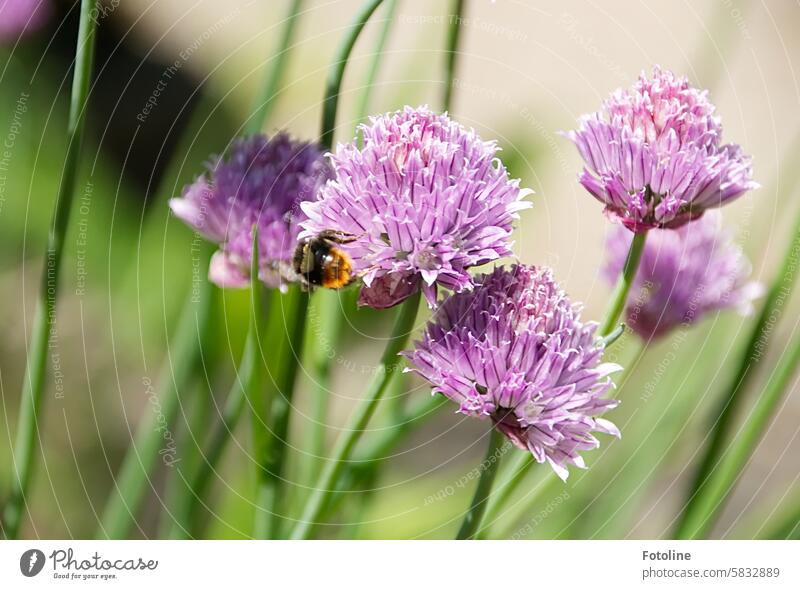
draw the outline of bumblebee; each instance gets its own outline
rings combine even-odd
[[[326,230],[315,236],[303,239],[298,244],[293,257],[293,269],[300,276],[301,282],[307,290],[318,286],[331,289],[340,289],[350,284],[356,277],[353,271],[353,265],[350,257],[336,244],[343,244],[351,242],[356,239],[355,235],[333,230]]]

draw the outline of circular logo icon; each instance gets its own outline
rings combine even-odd
[[[30,549],[23,553],[20,559],[20,569],[23,575],[27,577],[33,577],[40,573],[45,564],[45,555],[41,550],[35,549]]]

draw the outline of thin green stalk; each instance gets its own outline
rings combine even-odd
[[[488,502],[493,483],[502,454],[502,447],[506,442],[506,438],[496,427],[492,427],[489,444],[486,455],[480,466],[480,478],[472,502],[456,537],[457,540],[473,539],[479,530]]]
[[[486,519],[487,524],[478,536],[480,538],[488,534],[490,526],[496,521],[501,518],[503,514],[501,510],[525,478],[535,461],[529,452],[516,452],[512,462],[504,471],[500,473],[500,479],[497,484],[497,490],[491,497],[487,508]]]
[[[245,404],[245,392],[242,379],[237,377],[227,397],[222,412],[222,419],[215,424],[213,428],[203,454],[204,459],[199,469],[193,476],[190,489],[191,496],[187,511],[186,520],[188,524],[188,536],[195,538],[202,534],[201,509],[204,505],[212,479],[224,450],[238,423]],[[262,308],[269,308],[271,299],[274,295],[274,291],[270,289],[264,291],[264,297],[261,304]],[[243,362],[239,369],[239,374],[245,374],[249,369]],[[251,345],[249,336],[246,346]],[[246,357],[250,354],[245,353],[242,357]]]
[[[284,474],[288,444],[288,435],[294,389],[304,337],[309,295],[296,286],[292,286],[286,298],[289,307],[285,313],[272,313],[275,318],[287,318],[283,330],[283,346],[276,369],[277,374],[273,381],[275,389],[272,393],[273,399],[272,424],[266,446],[257,456],[260,466],[257,498],[256,519],[254,534],[255,538],[276,538],[280,536],[286,498],[286,486],[284,480]]]
[[[642,232],[634,235],[622,272],[613,292],[611,300],[597,334],[601,337],[609,336],[617,326],[626,304],[629,292],[639,266],[644,248],[647,232]]]
[[[443,103],[443,109],[449,110],[452,98],[452,81],[455,74],[460,36],[460,22],[464,7],[463,0],[455,0],[448,33],[446,72],[447,81]],[[373,86],[381,53],[387,39],[397,2],[393,0],[387,8],[387,18],[386,23],[379,37],[378,44],[371,66],[368,71],[360,108],[358,112],[357,121],[362,122],[368,110],[370,91]],[[403,428],[392,428],[397,432],[394,436],[390,434],[384,438],[384,443],[391,444],[395,440],[402,437],[405,432]],[[402,409],[402,397],[398,397],[398,402],[394,404],[393,412],[396,417]],[[367,473],[362,467],[362,476],[368,479],[375,476],[375,472]],[[377,463],[372,463],[369,469],[373,470],[378,467]]]
[[[199,344],[208,324],[210,303],[213,286],[207,281],[202,281],[197,303],[187,303],[187,311],[183,313],[175,335],[168,349],[169,359],[163,367],[158,379],[158,388],[151,397],[158,410],[149,411],[138,427],[132,444],[126,454],[103,514],[97,537],[101,539],[125,539],[136,521],[136,516],[147,486],[151,485],[150,474],[160,455],[159,451],[164,442],[164,435],[174,423],[180,404],[179,394],[196,373],[199,355]],[[164,461],[165,466],[175,467],[176,460],[170,457],[170,462]],[[163,459],[170,455],[164,454]]]
[[[309,369],[312,379],[314,408],[307,476],[309,484],[316,480],[324,463],[327,442],[326,427],[330,399],[331,351],[335,356],[335,348],[340,340],[344,315],[344,307],[349,297],[344,293],[323,290],[316,295],[311,307],[312,324],[310,328],[314,330],[314,344],[308,346],[306,355],[309,359]],[[380,32],[365,78],[356,117],[357,124],[363,122],[368,115],[370,102],[383,54],[393,22],[398,0],[389,0],[386,7],[384,25]],[[326,345],[318,345],[321,341]]]
[[[452,12],[450,16],[447,40],[446,59],[446,73],[445,84],[442,103],[444,111],[448,111],[452,108],[453,87],[456,71],[459,42],[465,4],[465,0],[453,0],[452,7]]]
[[[797,257],[800,250],[800,214],[798,214],[792,237],[785,254],[780,272],[770,287],[766,298],[752,330],[745,349],[740,359],[738,369],[711,416],[711,422],[709,426],[711,437],[699,462],[687,494],[688,500],[687,505],[691,505],[699,490],[712,474],[719,461],[725,445],[729,439],[734,421],[745,395],[746,390],[756,366],[766,351],[775,320],[780,314],[794,287],[798,263]],[[681,519],[687,518],[688,506]],[[682,520],[678,525],[679,529],[685,525]]]
[[[250,293],[251,298],[249,328],[241,360],[234,383],[224,405],[222,422],[218,423],[212,433],[209,445],[204,455],[204,462],[196,469],[187,469],[190,486],[187,490],[188,497],[180,517],[182,523],[174,533],[175,537],[195,537],[201,531],[200,508],[207,493],[211,478],[225,445],[237,423],[246,401],[251,409],[253,425],[252,432],[254,449],[263,449],[268,443],[263,422],[269,414],[272,400],[269,389],[264,386],[264,371],[265,359],[262,334],[265,302],[269,301],[273,291],[264,288],[258,277],[259,273],[257,229],[254,225],[250,274],[251,278]]]
[[[291,402],[296,371],[305,331],[305,320],[308,304],[308,297],[303,295],[295,314],[289,321],[292,354],[285,358],[288,365],[282,368],[285,377],[279,385],[272,436],[274,441],[265,455],[257,500],[255,536],[275,538],[280,536],[280,526],[285,506],[285,488],[283,477]],[[320,144],[325,149],[332,149],[340,93],[344,74],[350,54],[361,32],[372,14],[383,0],[370,0],[364,4],[339,47],[329,72],[323,101]]]
[[[191,483],[188,502],[180,511],[185,520],[177,522],[177,530],[172,534],[183,537],[198,535],[202,528],[200,516],[217,464],[241,416],[245,398],[245,392],[241,379],[237,379],[231,389],[223,409],[222,420],[214,426],[207,448],[204,452],[204,458],[196,472],[187,472],[187,476]],[[271,112],[284,73],[288,64],[289,50],[293,37],[303,0],[294,0],[284,21],[277,52],[260,93],[255,102],[252,115],[247,122],[245,130],[249,133],[258,133]],[[261,289],[262,308],[269,308],[273,292]],[[193,310],[187,306],[180,321],[184,321],[193,314]],[[248,368],[243,359],[239,369],[240,374]],[[247,348],[251,345],[249,334],[244,357],[248,355]],[[205,118],[208,113],[202,113]]]
[[[182,539],[189,534],[187,514],[193,493],[183,472],[196,472],[203,460],[202,447],[196,433],[205,431],[211,421],[213,397],[208,387],[202,386],[198,377],[193,385],[197,388],[198,394],[192,395],[188,402],[183,404],[182,412],[184,420],[177,419],[177,425],[181,426],[178,434],[178,443],[183,449],[180,463],[169,475],[164,484],[164,511],[160,514],[159,531],[159,538]]]
[[[315,295],[310,307],[306,350],[304,356],[308,361],[308,369],[312,380],[313,420],[310,437],[310,447],[307,467],[306,480],[309,484],[316,480],[324,462],[327,444],[327,420],[331,395],[330,380],[332,369],[332,362],[337,353],[336,349],[340,340],[344,315],[343,305],[346,297],[342,297],[340,291],[323,290]]]
[[[385,47],[388,41],[389,36],[398,4],[398,0],[389,0],[385,10],[385,20],[382,28],[379,34],[372,58],[366,72],[363,86],[363,90],[356,111],[356,123],[357,125],[365,121],[370,111],[370,103],[380,65]]]
[[[449,405],[449,401],[442,395],[434,395],[423,398],[410,406],[403,418],[377,436],[372,437],[364,449],[357,453],[348,469],[344,472],[337,484],[338,493],[331,499],[327,509],[332,511],[337,509],[339,503],[348,493],[342,492],[351,490],[368,488],[378,475],[378,469],[387,459],[392,451],[406,438],[409,433],[435,415],[442,408]]]
[[[268,443],[264,426],[265,420],[270,413],[272,398],[266,392],[263,380],[263,363],[264,353],[261,335],[263,310],[262,286],[259,277],[260,268],[259,263],[258,225],[254,225],[252,231],[252,253],[250,273],[250,321],[242,365],[245,370],[240,372],[238,378],[242,383],[245,395],[251,408],[253,445],[256,449],[265,448]]]
[[[255,108],[251,117],[248,121],[245,129],[248,134],[254,134],[261,131],[265,122],[271,113],[281,82],[288,61],[289,51],[295,31],[300,11],[302,10],[303,0],[293,0],[283,24],[274,59],[275,63],[270,69],[256,99]]]
[[[420,295],[419,291],[402,303],[390,337],[364,399],[360,402],[345,429],[338,439],[331,458],[326,464],[319,481],[307,500],[303,513],[291,536],[294,539],[309,539],[323,522],[322,517],[332,494],[334,494],[341,475],[345,469],[355,446],[368,424],[386,390],[393,375],[399,367],[400,359],[399,353],[405,348],[413,328],[419,307]]]
[[[614,330],[607,335],[599,339],[600,344],[605,348],[607,348],[614,344],[623,334],[625,330],[625,323],[620,323]]]
[[[7,539],[17,538],[35,461],[36,443],[39,434],[38,423],[43,400],[48,351],[52,334],[56,329],[56,302],[63,247],[75,191],[85,124],[85,115],[93,67],[96,21],[90,17],[95,4],[94,0],[82,0],[73,77],[67,132],[68,145],[65,162],[47,242],[46,262],[42,271],[40,291],[35,312],[21,399],[13,465],[15,474],[8,502],[3,514],[4,521],[3,528]]]
[[[530,514],[535,512],[536,506],[541,504],[542,496],[551,491],[565,485],[547,466],[534,470],[533,483],[527,484],[532,489],[527,495],[512,505],[502,514],[507,523],[499,529],[491,529],[491,538],[508,539],[519,531],[519,522],[525,517],[530,518]]]
[[[335,124],[340,92],[345,69],[351,52],[361,32],[372,14],[384,0],[368,0],[364,4],[354,20],[347,34],[340,45],[333,60],[326,85],[325,96],[323,103],[320,144],[326,149],[330,150],[332,148],[335,130]]]
[[[381,435],[373,437],[370,441],[354,460],[357,464],[350,468],[357,479],[374,478],[374,471],[388,458],[390,454],[408,435],[412,431],[434,416],[440,409],[448,405],[447,399],[442,395],[431,395],[411,404],[401,419],[385,430]]]
[[[783,354],[754,408],[716,467],[708,479],[691,498],[685,509],[684,516],[677,529],[675,537],[681,539],[703,538],[707,536],[741,475],[784,394],[800,362],[800,335],[796,335],[787,352]]]

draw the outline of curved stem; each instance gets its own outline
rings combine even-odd
[[[316,480],[323,465],[326,452],[326,424],[330,397],[331,349],[340,339],[344,315],[344,308],[350,299],[349,293],[345,292],[320,290],[315,296],[311,304],[311,327],[314,332],[315,340],[322,342],[326,345],[309,345],[306,354],[312,379],[314,407],[313,417],[314,423],[312,429],[307,473],[306,477],[309,484]],[[390,0],[387,5],[384,24],[377,41],[365,78],[356,117],[357,124],[363,122],[368,115],[370,101],[385,48],[393,22],[398,0]]]
[[[742,426],[738,435],[732,440],[728,449],[721,457],[718,467],[711,472],[708,479],[689,500],[683,518],[677,529],[675,537],[681,539],[703,538],[709,533],[721,510],[743,471],[773,415],[800,362],[800,335],[796,335],[788,351],[783,354],[764,390],[747,420]]]
[[[460,37],[461,28],[465,4],[464,0],[453,0],[452,7],[452,13],[450,16],[447,41],[446,58],[446,78],[442,102],[444,111],[449,111],[452,106],[453,84],[456,71],[458,50]]]
[[[623,334],[625,330],[625,323],[620,323],[616,328],[607,335],[599,339],[599,343],[605,348],[612,346]]]
[[[349,422],[337,441],[332,457],[326,464],[319,481],[307,500],[302,516],[292,535],[292,539],[309,539],[321,523],[321,519],[331,495],[335,492],[340,476],[346,467],[356,443],[361,437],[399,365],[401,358],[399,354],[405,347],[412,331],[419,307],[420,290],[402,304],[390,337],[364,399],[358,405]]]
[[[644,248],[647,232],[633,234],[634,236],[622,272],[613,292],[611,300],[598,331],[598,337],[606,337],[614,331],[625,308],[629,292],[639,266]]]
[[[765,353],[768,345],[770,332],[774,329],[774,319],[780,315],[786,300],[790,297],[796,280],[797,264],[797,253],[800,249],[800,214],[798,214],[791,240],[786,251],[780,272],[770,287],[766,298],[752,330],[746,347],[740,359],[738,369],[727,390],[712,414],[710,423],[711,437],[699,462],[693,479],[688,489],[688,506],[718,464],[724,445],[729,439],[734,420],[743,399],[747,386],[756,366]],[[682,528],[689,511],[687,507],[677,528]]]
[[[457,540],[473,539],[478,531],[489,500],[489,496],[502,454],[502,447],[506,440],[505,436],[495,427],[491,428],[490,440],[486,455],[480,466],[480,476],[477,488],[470,507],[464,519],[461,527],[456,537]]]
[[[260,132],[273,107],[275,98],[277,95],[281,80],[287,64],[290,46],[294,35],[299,14],[302,9],[303,0],[293,0],[283,24],[277,51],[274,58],[275,62],[265,79],[264,83],[256,99],[254,111],[246,126],[246,132],[251,134]]]
[[[356,125],[362,123],[367,117],[370,111],[370,101],[379,69],[384,49],[388,40],[389,35],[398,3],[398,0],[389,0],[386,8],[384,25],[379,35],[371,61],[368,67],[363,86],[363,91],[360,98],[356,112]]]
[[[339,47],[332,63],[327,82],[323,104],[320,143],[324,148],[330,150],[333,144],[336,116],[339,100],[339,96],[345,69],[351,52],[361,32],[372,14],[384,0],[368,0],[362,7],[354,20],[348,33],[343,40]]]
[[[75,191],[85,124],[85,115],[93,66],[96,22],[90,15],[95,5],[94,0],[82,0],[73,77],[67,133],[68,144],[65,162],[47,242],[46,262],[42,272],[39,296],[35,312],[21,400],[13,463],[15,474],[9,499],[3,514],[5,535],[9,540],[17,537],[33,469],[37,439],[39,435],[38,421],[43,399],[48,351],[49,347],[57,345],[56,326],[56,298],[65,237]]]

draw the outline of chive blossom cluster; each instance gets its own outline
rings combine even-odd
[[[618,403],[603,397],[613,386],[609,375],[621,369],[619,365],[602,362],[603,346],[595,339],[596,323],[582,323],[578,306],[573,304],[556,282],[550,269],[519,265],[514,265],[477,277],[474,291],[455,294],[444,301],[413,351],[406,354],[415,372],[430,382],[435,393],[440,393],[457,403],[459,413],[492,421],[517,447],[530,452],[539,463],[548,462],[562,480],[568,477],[567,465],[586,466],[579,452],[597,448],[599,443],[593,434],[597,432],[619,436],[618,428],[600,416]]]
[[[468,269],[511,255],[511,230],[519,211],[531,205],[522,199],[531,191],[521,189],[518,180],[510,180],[506,169],[497,157],[498,147],[495,142],[482,140],[475,131],[462,126],[445,114],[436,114],[426,107],[406,108],[397,112],[371,118],[370,123],[361,127],[364,147],[358,147],[355,141],[340,145],[331,157],[335,176],[321,191],[318,199],[301,204],[308,219],[301,222],[304,237],[334,230],[352,235],[355,239],[343,247],[352,259],[355,272],[362,276],[361,304],[381,308],[396,305],[421,288],[429,304],[435,306],[439,286],[459,293],[474,286]]]
[[[651,78],[642,75],[631,90],[618,90],[606,101],[602,110],[580,118],[578,129],[566,134],[577,147],[586,165],[579,181],[588,192],[605,205],[606,214],[636,233],[655,228],[675,228],[700,217],[706,210],[727,204],[758,185],[752,181],[751,162],[738,145],[721,143],[722,127],[707,93],[690,86],[688,80],[656,67]]]
[[[644,340],[661,337],[680,325],[692,325],[713,312],[731,308],[744,315],[751,314],[753,301],[763,293],[763,286],[748,279],[752,267],[740,247],[736,245],[730,232],[724,228],[720,211],[709,211],[703,218],[674,230],[652,230],[648,236],[640,265],[626,307],[626,324]],[[632,238],[630,232],[618,226],[610,235],[607,244],[608,259],[603,273],[612,284],[622,270]]]
[[[330,176],[330,170],[316,144],[295,141],[283,132],[271,138],[257,135],[234,142],[226,158],[214,158],[208,166],[208,172],[184,189],[182,196],[171,200],[170,207],[175,215],[206,238],[220,246],[212,258],[208,277],[218,286],[238,288],[249,286],[252,255],[252,227],[257,226],[259,243],[259,278],[269,287],[283,287],[286,283],[298,281],[291,262],[300,231],[299,222],[302,218],[300,203],[315,198],[320,188]]]

